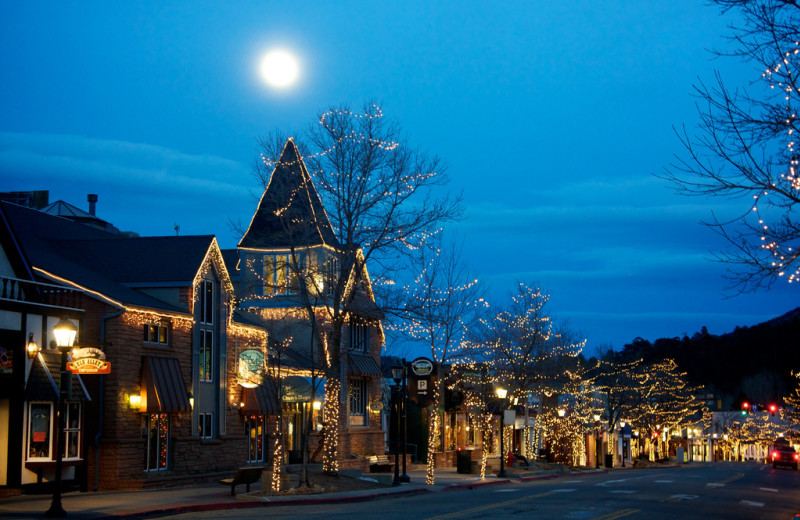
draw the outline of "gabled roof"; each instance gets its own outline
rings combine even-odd
[[[316,190],[294,141],[290,137],[285,145],[280,158],[274,169],[251,222],[238,247],[248,249],[265,249],[286,248],[290,246],[307,246],[326,245],[338,248],[338,241]]]
[[[96,227],[112,233],[119,233],[118,229],[108,222],[98,217],[62,200],[58,200],[38,210],[49,215],[61,217],[77,222]]]
[[[131,287],[182,286],[192,284],[196,275],[201,268],[209,250],[216,243],[213,236],[128,237],[103,231],[35,210],[0,202],[12,230],[34,270],[43,276],[61,282],[66,282],[94,291],[116,303],[183,313],[187,311],[136,290]]]

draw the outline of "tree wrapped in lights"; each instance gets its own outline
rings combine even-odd
[[[780,278],[795,283],[800,275],[800,228],[795,215],[800,198],[800,156],[798,146],[800,95],[800,3],[786,0],[712,0],[722,11],[736,16],[730,28],[732,49],[715,53],[719,56],[735,57],[753,66],[753,82],[730,89],[718,71],[711,86],[701,82],[696,88],[700,120],[694,137],[684,129],[679,135],[686,152],[663,175],[683,194],[721,197],[726,199],[746,201],[736,216],[719,218],[715,215],[707,224],[729,242],[730,249],[718,254],[718,259],[730,265],[731,280],[744,291],[769,286]]]
[[[380,266],[386,274],[400,265],[399,260],[406,252],[415,250],[444,223],[458,218],[461,212],[459,199],[437,195],[447,180],[442,162],[436,157],[411,148],[402,136],[398,125],[384,118],[381,107],[374,103],[365,103],[361,112],[353,111],[347,104],[334,107],[321,113],[317,124],[311,127],[304,137],[306,153],[295,160],[306,166],[323,202],[314,208],[313,215],[303,217],[306,222],[295,222],[290,206],[296,192],[287,193],[285,207],[275,209],[275,215],[283,217],[287,225],[313,230],[328,222],[336,238],[325,250],[325,274],[330,284],[323,305],[307,309],[308,319],[317,320],[317,312],[323,312],[323,322],[316,329],[319,344],[323,346],[323,365],[326,377],[326,400],[323,463],[326,472],[336,473],[337,441],[340,425],[344,424],[341,408],[342,382],[340,378],[346,353],[343,347],[344,329],[362,311],[364,295],[375,303],[366,267],[368,262]],[[263,173],[290,166],[282,163],[283,150],[274,145],[281,140],[273,136],[262,140],[262,160],[256,173],[267,186],[270,176]],[[308,292],[308,283],[298,283],[297,288],[301,295]]]
[[[406,337],[427,349],[437,369],[433,408],[429,412],[427,472],[426,483],[431,485],[435,484],[435,467],[433,454],[439,438],[441,414],[444,410],[444,378],[442,367],[464,357],[467,338],[479,321],[486,307],[478,280],[471,277],[461,258],[461,251],[455,243],[445,244],[440,233],[431,242],[431,246],[423,245],[413,257],[412,265],[416,276],[405,288],[400,314],[405,320],[394,328]]]
[[[567,370],[562,374],[561,397],[561,402],[557,408],[550,408],[544,411],[540,417],[541,423],[544,427],[552,455],[555,461],[574,466],[586,466],[586,435],[593,430],[593,416],[599,412],[594,396],[595,388],[591,386],[584,370],[577,366],[575,370]]]
[[[577,357],[586,341],[577,341],[566,327],[556,327],[545,308],[549,296],[523,283],[519,283],[516,292],[510,296],[510,303],[488,319],[484,319],[471,344],[471,357],[485,363],[494,379],[509,389],[509,398],[521,400],[527,405],[528,394],[532,392],[545,393],[561,392],[571,380],[566,369],[574,369]],[[530,431],[525,438],[530,439]]]
[[[797,380],[797,384],[790,395],[784,397],[784,406],[780,411],[781,418],[788,424],[791,437],[796,440],[800,435],[800,372],[793,372],[792,375]]]

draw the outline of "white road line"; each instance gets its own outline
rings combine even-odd
[[[672,483],[675,481],[671,480],[656,480],[655,483]]]
[[[743,500],[739,503],[746,505],[756,507],[761,507],[765,506],[763,502],[759,502],[744,500]]]
[[[575,492],[576,490],[577,489],[572,489],[566,488],[568,489],[555,489],[551,491],[554,493],[564,493]]]
[[[759,490],[764,491],[766,491],[776,493],[778,492],[778,489],[772,488],[770,488],[760,487]]]
[[[691,500],[699,498],[699,496],[698,495],[678,494],[674,494],[676,495],[671,495],[671,499],[672,498],[687,500]]]
[[[505,488],[507,489],[501,489],[495,490],[496,493],[500,493],[511,492],[519,491],[519,489]]]
[[[707,483],[706,486],[709,487],[724,487],[725,485],[726,484],[718,483]]]
[[[633,490],[632,490],[611,490],[610,493],[623,494],[633,494],[637,492]]]

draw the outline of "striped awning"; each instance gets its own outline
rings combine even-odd
[[[166,413],[189,412],[191,408],[188,395],[188,387],[183,378],[178,360],[173,358],[149,357],[143,357],[143,380],[142,384],[143,392],[140,411],[151,413]]]
[[[349,372],[351,375],[362,376],[381,376],[382,374],[380,367],[372,357],[366,355],[353,353],[348,353],[348,362]]]
[[[281,410],[278,400],[277,392],[274,384],[271,380],[267,380],[262,384],[254,388],[243,388],[243,405],[241,409],[242,414],[250,414],[280,416]]]

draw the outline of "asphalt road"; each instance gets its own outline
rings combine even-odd
[[[330,504],[323,506],[275,507],[197,513],[174,516],[170,518],[276,518],[342,520],[365,519],[379,517],[383,520],[401,520],[418,519],[439,520],[530,518],[586,520],[641,519],[664,519],[674,520],[703,519],[747,520],[760,519],[791,520],[800,512],[800,475],[795,471],[753,463],[723,463],[692,464],[675,468],[616,471],[605,474],[567,476],[557,479],[485,486],[471,490],[445,491],[359,503]]]

